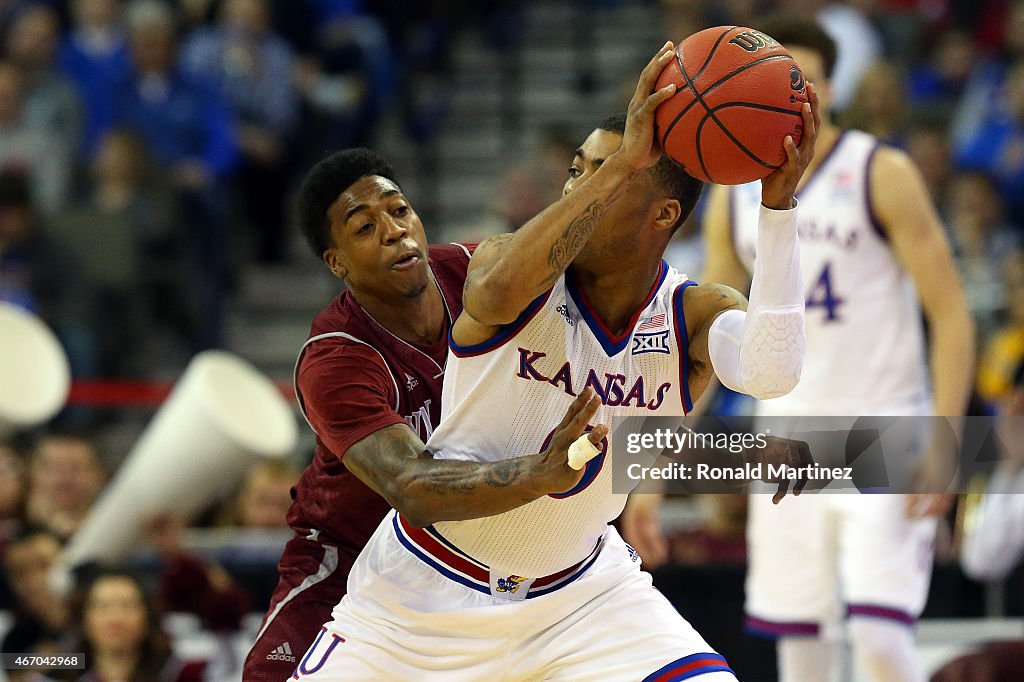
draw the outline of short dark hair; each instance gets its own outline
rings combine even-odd
[[[758,30],[769,35],[785,47],[799,47],[809,49],[819,54],[823,61],[826,77],[832,78],[837,58],[837,47],[835,42],[817,21],[807,18],[789,15],[776,15],[759,23]]]
[[[332,244],[329,221],[327,211],[341,193],[362,177],[371,176],[381,176],[398,184],[394,170],[388,161],[381,154],[366,148],[352,148],[337,152],[317,163],[305,178],[299,190],[296,209],[298,225],[315,256],[320,257]]]
[[[672,160],[666,155],[662,155],[661,159],[652,167],[651,174],[660,189],[668,196],[677,200],[681,207],[681,214],[673,230],[678,229],[690,214],[696,205],[703,189],[704,183],[688,174],[681,165]],[[624,135],[627,114],[619,113],[607,117],[598,125],[598,129]]]

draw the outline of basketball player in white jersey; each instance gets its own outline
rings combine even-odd
[[[350,575],[349,591],[295,671],[294,679],[474,682],[481,680],[602,682],[677,681],[736,682],[727,664],[652,586],[636,555],[608,524],[620,513],[626,496],[611,492],[612,457],[606,427],[612,416],[683,415],[713,375],[761,398],[782,395],[798,382],[802,359],[803,313],[793,194],[813,148],[816,131],[815,107],[805,106],[801,145],[785,140],[787,162],[763,183],[759,246],[769,254],[754,277],[749,305],[738,292],[715,284],[696,286],[661,260],[670,236],[696,203],[702,185],[662,157],[653,137],[653,109],[674,92],[674,85],[652,93],[655,79],[674,52],[670,42],[652,59],[641,76],[626,119],[603,123],[578,149],[561,199],[514,234],[496,236],[479,246],[469,265],[461,315],[453,326],[442,401],[442,420],[427,443],[409,442],[404,452],[350,462],[354,472],[396,505],[358,557]],[[577,472],[567,466],[566,455],[549,456],[549,444],[585,427],[596,456]],[[428,515],[409,490],[434,498]],[[553,421],[571,404],[570,413],[559,426]],[[347,214],[344,194],[337,212]]]
[[[884,146],[865,132],[838,129],[826,117],[819,132],[817,156],[796,194],[801,204],[798,223],[806,310],[807,351],[801,381],[789,395],[758,403],[758,413],[765,416],[963,415],[969,395],[974,365],[973,325],[944,231],[917,170],[904,152]],[[912,628],[925,603],[930,579],[936,515],[949,507],[947,496],[852,495],[830,494],[806,496],[773,506],[765,495],[750,496],[747,596],[748,630],[778,638],[780,682],[826,682],[835,657],[835,634],[844,620],[857,667],[871,682],[923,682],[926,678],[915,652]],[[761,252],[756,243],[758,184],[713,189],[704,226],[708,251],[707,278],[744,289]],[[830,74],[836,50],[829,36],[811,20],[781,19],[759,27],[788,48],[808,81],[816,84],[824,111],[828,111]],[[931,341],[930,378],[922,324],[922,308],[929,325]]]

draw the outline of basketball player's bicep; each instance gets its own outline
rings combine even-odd
[[[746,310],[747,301],[744,295],[732,288],[719,283],[709,283],[694,287],[688,287],[684,292],[684,310],[689,336],[689,356],[691,370],[700,374],[712,371],[708,344],[710,329],[716,318],[722,313],[728,310]]]
[[[481,325],[496,325],[513,321],[520,311],[514,310],[509,304],[507,273],[501,262],[505,252],[509,248],[515,236],[511,232],[493,236],[480,244],[473,253],[468,266],[463,292],[463,310]]]
[[[406,424],[395,424],[374,432],[353,444],[344,455],[344,462],[347,468],[364,483],[395,506],[400,482],[408,468],[418,458],[431,456],[424,444]]]

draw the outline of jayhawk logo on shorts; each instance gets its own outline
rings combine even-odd
[[[521,582],[525,581],[526,577],[511,575],[506,578],[499,578],[497,581],[496,591],[500,592],[515,593],[519,587]]]

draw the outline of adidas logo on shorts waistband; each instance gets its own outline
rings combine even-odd
[[[293,663],[297,662],[296,658],[293,654],[289,642],[285,642],[285,643],[276,648],[274,651],[267,655],[267,660],[274,661],[281,661]]]

